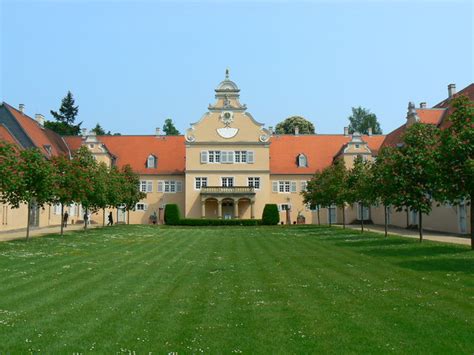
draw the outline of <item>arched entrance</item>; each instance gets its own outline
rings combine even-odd
[[[229,198],[226,198],[222,200],[222,218],[225,219],[232,219],[237,217],[239,217],[234,214],[235,210],[234,205],[236,203],[234,200]]]

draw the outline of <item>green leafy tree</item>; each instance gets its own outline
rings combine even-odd
[[[388,207],[393,204],[397,196],[398,190],[396,175],[397,174],[394,155],[394,148],[388,147],[383,147],[380,151],[374,164],[372,165],[370,178],[372,191],[375,201],[381,203],[384,207],[384,227],[385,237],[388,236]]]
[[[97,135],[107,135],[106,131],[103,129],[99,123],[97,123],[95,127],[92,130],[91,128],[91,132],[93,132]]]
[[[362,134],[368,134],[369,128],[372,128],[372,134],[382,134],[382,130],[375,114],[371,112],[367,109],[360,107],[352,108],[352,115],[348,118],[350,122],[349,127],[349,133],[358,132]]]
[[[59,112],[51,110],[51,114],[55,119],[57,121],[46,121],[44,126],[50,129],[61,135],[69,135],[76,136],[80,134],[82,122],[76,125],[75,120],[78,113],[78,106],[75,106],[75,101],[71,92],[69,90],[67,94],[63,99],[60,107]]]
[[[146,197],[146,193],[140,192],[139,187],[140,180],[138,174],[135,173],[129,165],[125,165],[121,171],[123,182],[121,190],[121,203],[125,211],[129,212],[129,211],[134,209],[136,204],[142,199]],[[128,219],[127,223],[129,223],[129,213],[127,213]]]
[[[54,171],[51,164],[37,148],[21,150],[20,149],[16,163],[15,171],[17,175],[14,179],[14,184],[6,189],[2,194],[4,201],[17,208],[22,204],[27,204],[28,208],[27,221],[26,240],[29,240],[30,225],[32,210],[41,207],[47,203],[52,202],[52,197],[54,190]]]
[[[396,149],[392,155],[394,177],[397,190],[393,203],[399,212],[405,207],[410,208],[418,213],[418,224],[420,243],[423,239],[423,234],[422,215],[431,213],[432,206],[432,197],[439,184],[439,167],[437,163],[437,146],[439,143],[439,130],[436,126],[426,124],[416,123],[409,127],[403,137],[403,144],[400,148]]]
[[[97,164],[94,170],[94,188],[93,186],[94,193],[91,199],[90,207],[95,212],[102,209],[103,215],[103,226],[105,226],[105,210],[109,205],[109,195],[108,191],[111,186],[109,184],[109,169],[105,163],[101,162],[102,163]]]
[[[57,156],[52,159],[54,182],[53,202],[57,204],[61,204],[61,225],[60,234],[62,237],[64,230],[64,206],[72,204],[74,201],[74,191],[73,186],[77,183],[75,171],[73,169],[73,164],[71,159],[67,156],[61,155],[62,156]]]
[[[440,177],[440,185],[436,195],[437,200],[454,204],[459,204],[464,201],[469,200],[470,202],[471,248],[474,249],[474,208],[473,200],[474,196],[474,102],[464,95],[460,95],[450,102],[453,111],[448,118],[449,126],[441,132],[441,143],[439,149],[439,161],[438,166],[441,170]]]
[[[361,225],[361,232],[364,232],[364,218],[363,214],[364,208],[369,206],[375,201],[375,196],[373,193],[373,189],[371,176],[370,163],[369,161],[364,161],[359,155],[354,161],[354,167],[349,171],[347,179],[347,195],[350,203],[358,203],[361,210],[361,217],[360,221]]]
[[[19,158],[19,150],[12,144],[0,140],[0,201],[4,203],[13,201],[15,205],[17,201],[14,200],[16,196],[15,192],[21,187],[21,178],[18,164]]]
[[[277,124],[275,129],[275,133],[280,134],[295,134],[295,128],[298,127],[300,134],[314,134],[315,130],[314,126],[311,122],[300,116],[292,116]]]
[[[164,220],[167,225],[175,225],[179,224],[180,219],[180,215],[179,208],[177,204],[166,204],[164,214]]]
[[[315,208],[317,212],[318,224],[320,226],[320,206],[325,204],[323,202],[325,197],[322,182],[322,174],[320,171],[316,171],[316,172],[308,182],[306,190],[302,192],[303,198],[304,203],[310,205],[310,207]]]
[[[348,199],[348,191],[347,187],[348,177],[348,170],[347,172],[343,159],[335,161],[335,163],[328,168],[328,173],[325,187],[326,186],[328,197],[330,198],[330,202],[338,207],[342,210],[343,224],[343,228],[345,228],[345,206]]]
[[[180,133],[176,127],[175,126],[171,118],[167,118],[169,119],[166,119],[164,124],[163,127],[163,132],[165,132],[165,135],[169,136],[173,136],[180,135]]]

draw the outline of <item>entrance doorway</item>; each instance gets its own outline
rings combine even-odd
[[[230,219],[234,218],[233,214],[234,208],[234,202],[231,200],[226,200],[222,201],[222,218],[225,219]]]
[[[30,212],[29,210],[30,216],[30,226],[33,227],[38,227],[39,225],[39,207],[36,202],[31,202],[30,207]]]
[[[459,208],[459,231],[464,234],[467,233],[467,211],[466,204],[464,201],[460,203]]]

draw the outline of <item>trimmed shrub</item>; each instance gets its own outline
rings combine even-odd
[[[266,204],[263,211],[262,218],[262,224],[265,225],[277,225],[279,222],[280,218],[277,205],[275,204]]]
[[[179,209],[177,204],[166,204],[164,214],[164,218],[165,224],[172,225],[178,225],[180,221],[180,216]]]

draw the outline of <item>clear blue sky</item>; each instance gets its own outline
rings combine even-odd
[[[207,1],[177,2],[128,1],[25,1],[0,0],[1,42],[1,73],[0,99],[15,106],[24,102],[28,114],[42,113],[50,119],[49,109],[57,110],[68,89],[72,91],[80,108],[79,119],[90,129],[98,122],[106,129],[125,134],[153,134],[155,127],[161,127],[165,118],[171,117],[181,131],[200,118],[214,98],[214,89],[224,77],[225,67],[231,67],[231,78],[241,87],[241,100],[258,121],[272,126],[289,115],[302,115],[312,121],[318,133],[341,133],[353,106],[361,105],[376,113],[384,131],[388,132],[404,122],[408,101],[426,101],[432,106],[446,97],[448,83],[456,83],[458,90],[473,82],[474,68],[473,1],[307,1],[303,2],[239,1],[227,2]]]

